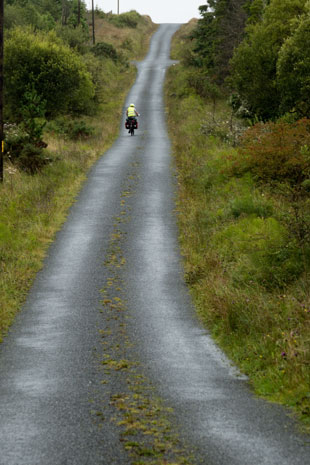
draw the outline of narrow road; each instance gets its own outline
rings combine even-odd
[[[65,224],[50,248],[43,270],[39,273],[24,307],[0,349],[0,465],[125,465],[132,462],[121,443],[118,424],[108,421],[98,425],[98,417],[113,418],[113,402],[108,402],[112,392],[123,390],[121,366],[107,357],[133,343],[135,354],[145,373],[167,405],[173,407],[181,436],[190,445],[196,455],[191,462],[209,465],[310,465],[309,438],[299,433],[285,409],[253,397],[246,380],[226,360],[197,321],[183,278],[174,210],[175,184],[170,153],[170,144],[165,125],[165,109],[163,101],[163,84],[166,70],[172,63],[169,59],[170,40],[178,25],[161,25],[153,38],[148,56],[138,67],[138,76],[126,103],[134,102],[141,115],[139,131],[131,138],[122,127],[120,138],[91,171],[87,181]],[[114,338],[121,333],[118,345],[109,346],[109,338]],[[101,360],[105,355],[106,359],[104,373]],[[117,364],[117,375],[110,375]],[[129,365],[122,359],[122,367]],[[102,402],[106,404],[101,415]]]

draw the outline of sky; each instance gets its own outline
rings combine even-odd
[[[113,11],[112,12],[117,14],[117,5],[119,1],[119,5],[120,13],[126,12],[131,10],[135,10],[143,15],[150,15],[154,23],[186,23],[193,18],[199,18],[199,6],[207,3],[206,0],[131,0],[94,0],[94,5],[98,7],[105,12]],[[91,9],[91,0],[86,0],[87,7]]]

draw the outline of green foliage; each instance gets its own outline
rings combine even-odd
[[[261,24],[257,24],[255,29],[248,38],[244,40],[236,50],[231,61],[233,76],[233,85],[239,94],[240,105],[246,108],[250,115],[257,115],[259,119],[265,120],[278,116],[280,100],[276,79],[276,66],[277,54],[271,44],[267,45],[270,37],[268,31],[265,31]]]
[[[80,19],[79,17],[80,24],[78,24],[78,0],[69,0],[67,10],[65,14],[65,18],[62,19],[63,24],[68,25],[75,28],[75,27],[79,27],[85,30],[84,31],[84,32],[88,33],[88,28],[87,24],[86,15],[87,10],[85,2],[83,1],[80,2]]]
[[[122,28],[127,27],[132,28],[136,28],[141,21],[143,22],[143,18],[142,17],[137,11],[133,10],[132,11],[118,15],[108,15],[107,17],[109,21],[110,22],[116,26]]]
[[[75,49],[78,53],[83,54],[87,52],[88,48],[87,43],[89,38],[89,34],[87,30],[82,26],[78,26],[74,27],[69,25],[70,26],[63,26],[59,24],[55,29],[56,35],[61,38],[62,41],[73,49]]]
[[[206,5],[199,7],[202,17],[191,36],[194,44],[192,48],[187,48],[182,58],[186,66],[193,66],[200,69],[201,84],[196,78],[196,87],[203,95],[205,88],[215,83],[222,88],[228,85],[235,96],[234,103],[239,102],[238,113],[252,120],[275,120],[289,111],[295,111],[299,117],[308,117],[310,112],[309,98],[310,94],[308,79],[310,67],[309,62],[309,7],[306,0],[209,0]],[[203,81],[210,84],[205,85]]]
[[[43,35],[17,29],[9,37],[6,42],[5,67],[5,95],[7,112],[12,117],[20,116],[20,102],[24,100],[25,89],[30,88],[34,89],[41,100],[46,102],[46,115],[50,117],[67,112],[82,112],[86,110],[94,94],[94,89],[90,75],[81,59],[74,52],[57,40],[55,34]]]
[[[121,48],[130,51],[128,52],[132,52],[134,49],[134,43],[132,39],[128,38],[127,38],[122,42],[121,47]]]
[[[190,68],[188,72],[188,77],[187,75],[188,83],[189,87],[193,88],[197,94],[204,98],[212,99],[213,101],[220,97],[222,93],[218,85],[214,83],[208,72],[202,69]]]
[[[309,13],[300,19],[298,27],[290,37],[285,42],[280,51],[277,66],[279,87],[281,94],[281,106],[282,112],[291,111],[295,111],[299,117],[310,117],[310,82],[309,78],[310,72],[310,19]]]
[[[39,11],[34,3],[29,2],[24,6],[18,3],[6,5],[5,8],[4,22],[4,26],[6,30],[19,26],[28,27],[26,26],[31,26],[32,28],[47,31],[52,30],[55,26],[55,20],[49,11]]]
[[[78,20],[78,0],[6,0],[5,9],[5,15],[4,19],[5,23],[5,28],[8,29],[18,26],[30,26],[37,30],[41,30],[48,31],[53,29],[56,24],[69,25],[76,27]],[[85,1],[81,0],[80,5],[80,23],[87,32],[87,24],[85,19],[86,15],[86,6]]]
[[[246,20],[246,14],[243,7],[246,0],[208,0],[208,5],[204,5],[199,8],[203,19],[198,20],[198,25],[192,36],[195,41],[194,51],[196,54],[196,66],[205,68],[210,72],[214,81],[219,84],[222,84],[229,73],[229,61],[232,56],[234,48],[239,44],[242,38]]]
[[[268,6],[266,6],[262,20],[254,25],[249,25],[247,29],[247,35],[243,41],[235,51],[231,62],[233,87],[237,90],[241,102],[250,112],[262,120],[274,119],[281,115],[281,95],[277,78],[277,66],[278,56],[282,46],[285,41],[290,35],[295,24],[294,19],[304,12],[306,0],[272,0]]]
[[[218,22],[217,17],[213,13],[208,10],[208,5],[204,5],[199,8],[202,17],[199,21],[196,30],[194,30],[192,34],[192,38],[195,39],[195,46],[194,51],[197,55],[197,66],[202,66],[207,69],[213,69],[215,65],[215,59],[217,43],[218,28]]]
[[[20,169],[25,171],[31,174],[34,174],[41,170],[45,165],[51,162],[51,159],[47,155],[43,147],[36,145],[31,142],[24,141],[20,151],[14,150],[14,154],[17,155],[13,160]]]
[[[41,99],[34,88],[31,88],[24,93],[24,100],[21,107],[21,113],[23,120],[22,125],[26,133],[29,137],[34,143],[38,143],[42,141],[43,129],[46,123],[45,119],[46,106],[46,102]]]
[[[244,216],[256,216],[262,218],[266,218],[272,215],[273,211],[272,205],[269,203],[260,199],[255,199],[251,193],[247,193],[246,195],[239,197],[235,198],[231,201],[230,208],[231,213],[234,218],[238,218]]]
[[[116,61],[116,62],[110,59],[104,59],[96,57],[93,53],[88,53],[83,56],[83,61],[92,77],[93,87],[94,85],[95,95],[91,102],[92,105],[88,113],[93,114],[100,110],[100,106],[107,103],[112,98],[118,87],[118,81],[114,79],[116,75],[120,75],[121,72],[125,79],[130,70],[128,63],[122,59]],[[109,111],[115,111],[112,107]]]
[[[24,98],[21,104],[21,110],[22,122],[18,127],[13,125],[7,127],[6,135],[5,154],[13,164],[17,165],[20,169],[33,174],[40,170],[45,165],[50,161],[44,151],[47,145],[42,139],[44,127],[46,123],[45,118],[45,102],[39,97],[34,88],[29,88],[24,94]]]
[[[25,131],[25,127],[13,125],[9,127],[6,127],[5,146],[5,158],[20,169],[30,174],[34,174],[41,170],[46,164],[50,163],[51,160],[45,152],[46,144],[42,141],[32,139],[29,134]]]
[[[59,117],[48,123],[46,128],[48,132],[57,135],[70,139],[75,140],[86,139],[94,134],[94,127],[88,124],[83,120],[74,120],[71,118]]]
[[[299,277],[303,270],[303,264],[301,258],[301,252],[294,244],[290,244],[288,233],[284,227],[274,218],[258,218],[252,215],[247,218],[242,218],[237,222],[228,226],[217,233],[213,239],[215,247],[217,247],[223,259],[229,263],[233,261],[235,265],[230,273],[235,284],[250,284],[256,282],[268,288],[282,287],[292,281]]]
[[[247,12],[248,16],[247,24],[254,24],[260,21],[262,21],[263,17],[263,14],[266,6],[269,2],[269,0],[249,0],[245,3],[244,7]]]
[[[103,58],[101,57],[109,58],[115,61],[117,61],[119,57],[118,58],[118,53],[113,45],[105,42],[97,42],[91,49],[92,52],[95,56]]]

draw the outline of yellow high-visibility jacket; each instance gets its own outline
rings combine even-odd
[[[128,117],[134,117],[138,114],[137,113],[135,109],[135,107],[130,106],[129,108],[128,106],[127,113]]]

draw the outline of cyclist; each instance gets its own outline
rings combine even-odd
[[[132,102],[126,111],[127,121],[131,120],[135,120],[136,122],[136,116],[139,116],[139,113],[136,111],[135,106]],[[129,130],[128,132],[130,132]]]

